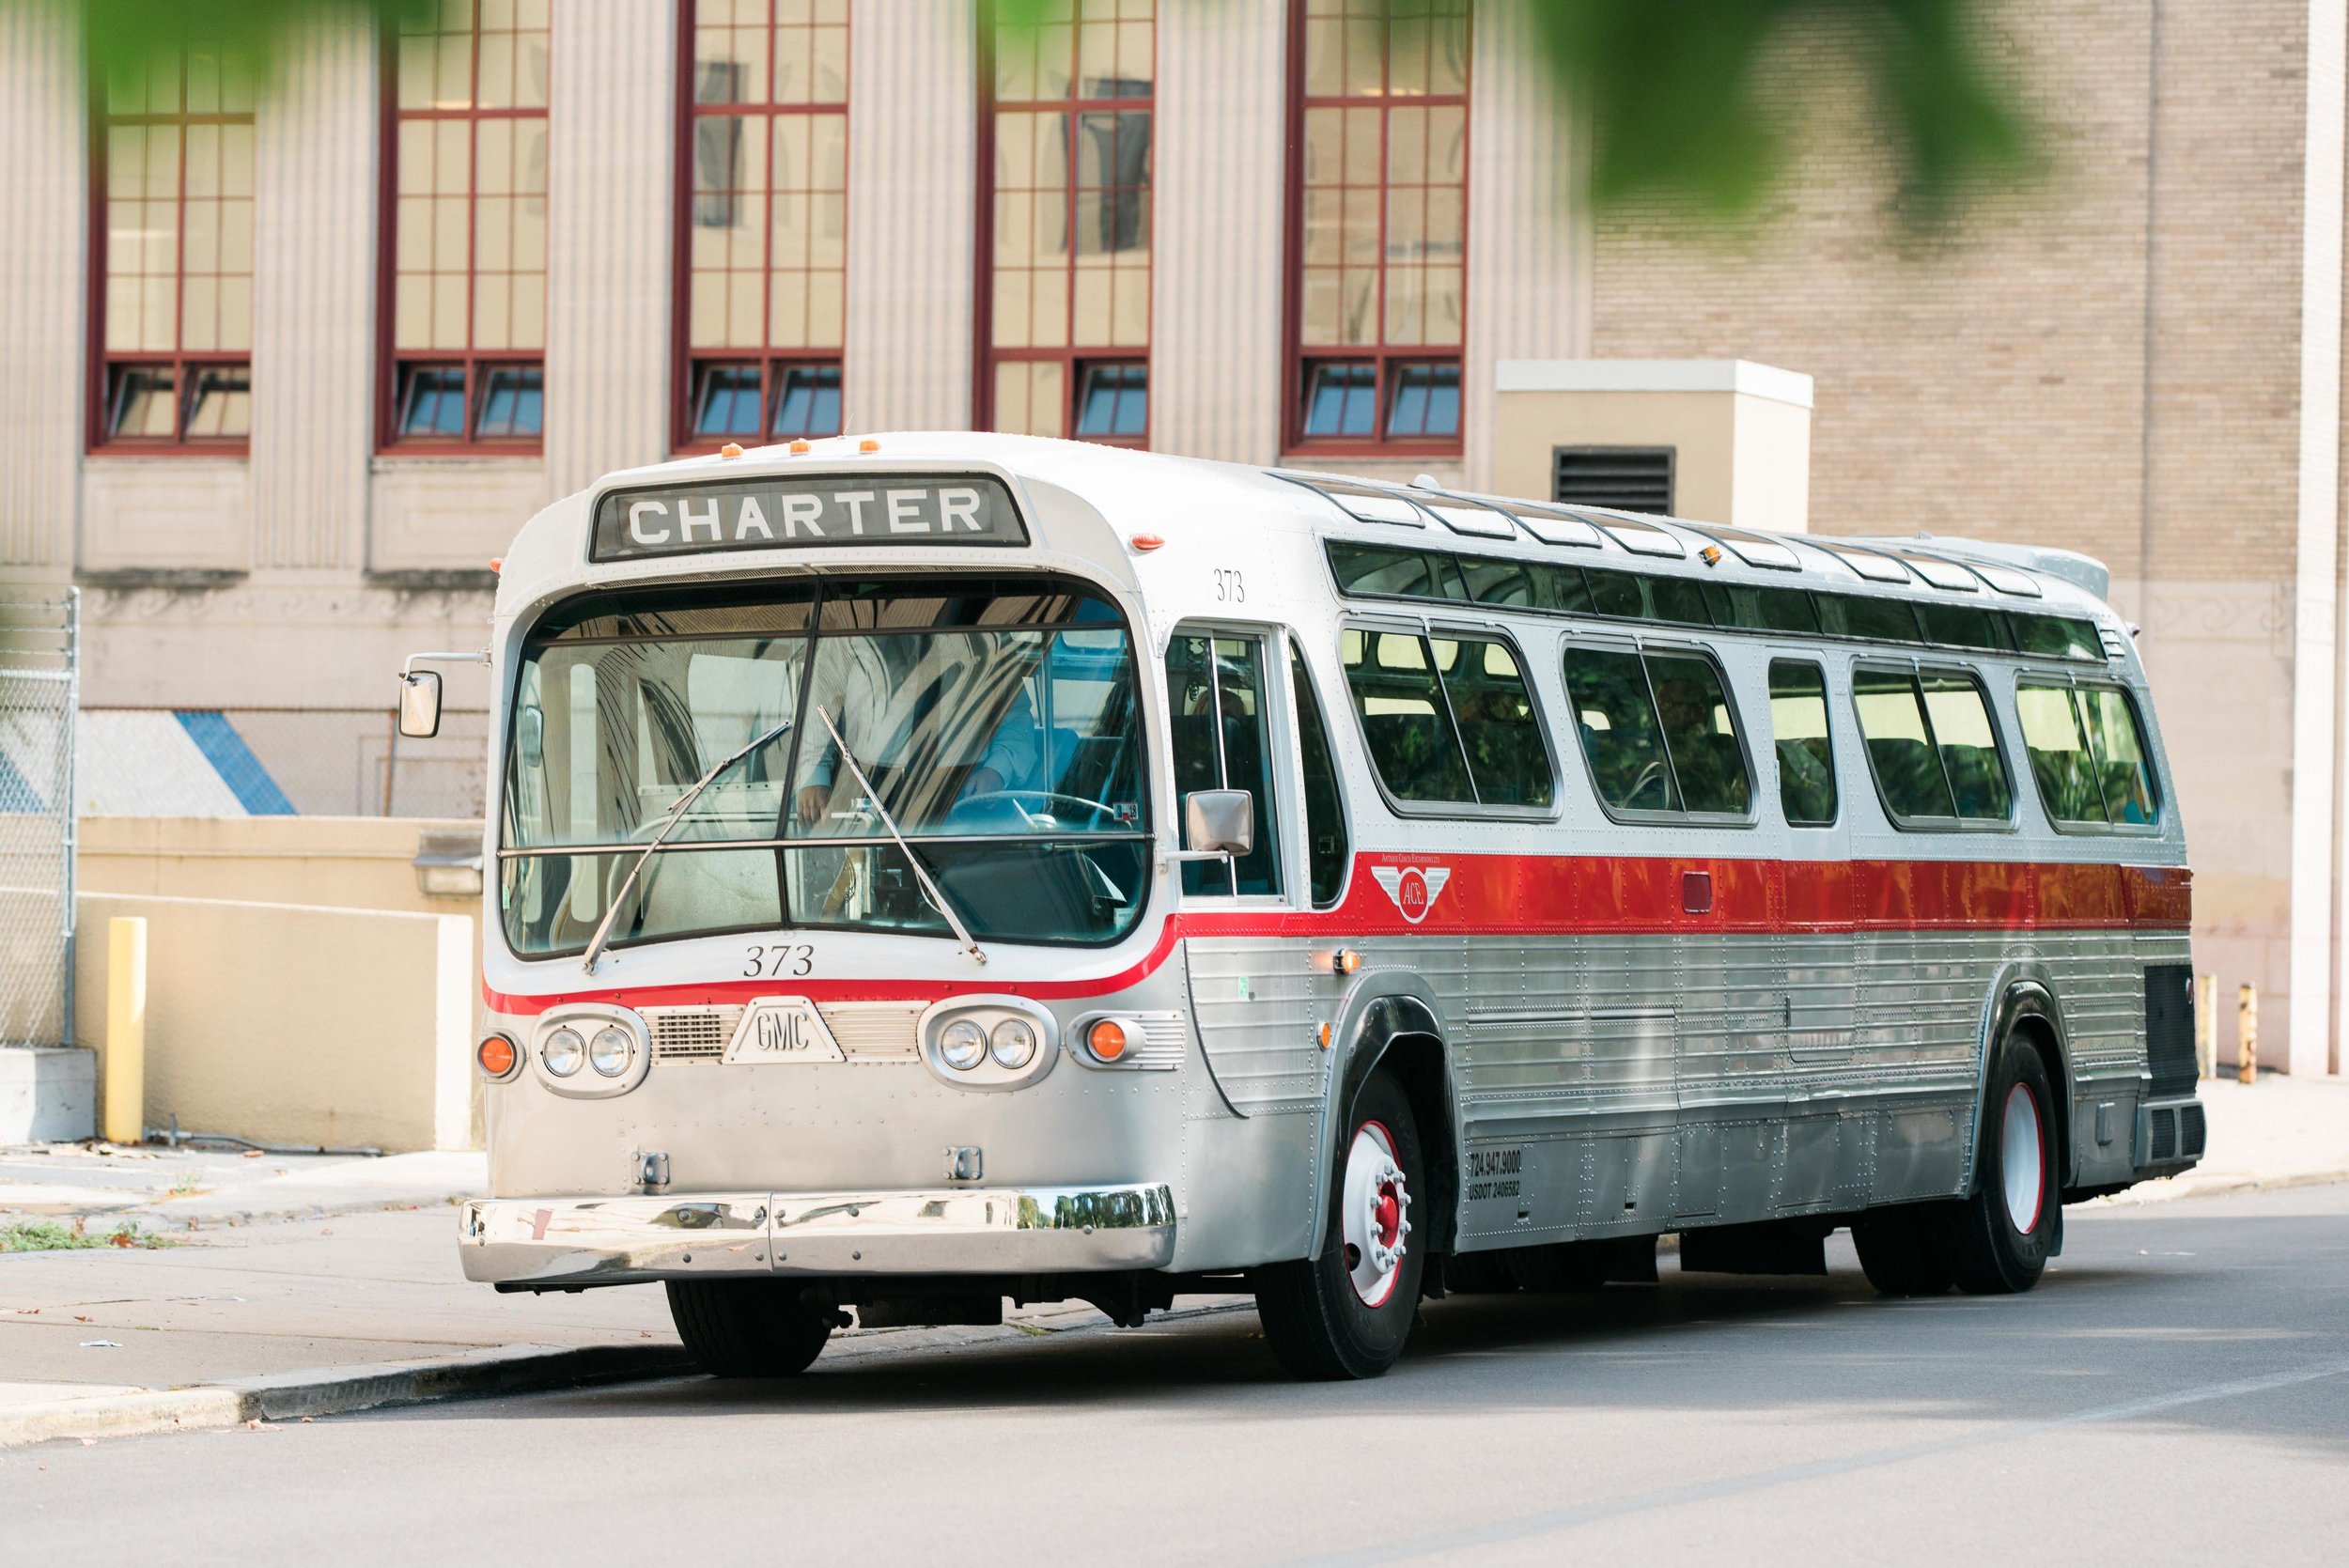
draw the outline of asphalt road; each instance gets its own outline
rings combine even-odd
[[[2067,1253],[2030,1296],[1890,1303],[1872,1296],[1840,1237],[1829,1279],[1759,1281],[1682,1274],[1586,1298],[1474,1297],[1432,1305],[1398,1370],[1371,1385],[1299,1387],[1278,1374],[1246,1310],[831,1363],[794,1383],[732,1386],[701,1379],[419,1407],[275,1428],[44,1447],[0,1455],[0,1563],[76,1560],[88,1554],[179,1561],[1176,1561],[1398,1560],[1791,1562],[1921,1560],[2341,1562],[2349,1536],[2349,1186],[2071,1212]]]

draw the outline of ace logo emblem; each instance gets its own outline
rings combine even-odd
[[[1450,878],[1450,868],[1442,866],[1407,866],[1380,865],[1372,868],[1372,875],[1409,924],[1418,924],[1425,920]]]
[[[817,1006],[809,999],[789,997],[758,998],[749,1004],[722,1059],[726,1063],[752,1064],[844,1062],[846,1057]]]

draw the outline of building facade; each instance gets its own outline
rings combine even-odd
[[[435,19],[383,38],[334,10],[289,42],[267,84],[199,54],[137,83],[93,83],[61,7],[0,4],[0,570],[85,588],[87,701],[98,707],[238,708],[330,753],[314,809],[333,809],[339,768],[366,779],[400,656],[481,641],[493,559],[533,509],[614,468],[740,442],[847,430],[983,427],[1486,486],[1613,442],[1500,411],[1505,388],[1584,386],[1521,362],[1752,360],[1809,376],[1812,526],[1851,534],[1930,530],[2073,546],[2108,561],[2155,674],[2198,860],[2198,956],[2223,985],[2259,984],[2267,1058],[2304,1072],[2337,1063],[2343,968],[2341,401],[2342,30],[2341,0],[2014,0],[1987,8],[1995,60],[2036,107],[2047,169],[1944,238],[1905,231],[1885,152],[1824,31],[1797,38],[1766,73],[1827,134],[1750,234],[1693,236],[1669,209],[1591,215],[1578,192],[1579,131],[1555,97],[1522,0],[1073,0],[1061,25],[1003,37],[979,0],[445,0]],[[480,676],[456,671],[452,706],[487,706]]]

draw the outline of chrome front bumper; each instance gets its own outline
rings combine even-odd
[[[1070,1273],[1164,1267],[1174,1256],[1175,1211],[1169,1186],[1156,1184],[1104,1188],[976,1188],[867,1193],[739,1193],[469,1201],[462,1208],[460,1251],[469,1281],[534,1284],[607,1284],[724,1274],[799,1276]]]

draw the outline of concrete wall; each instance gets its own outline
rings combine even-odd
[[[480,823],[394,818],[276,816],[204,818],[84,817],[80,825],[80,886],[85,893],[253,902],[470,917],[479,906],[474,898],[427,897],[418,891],[412,864],[422,832],[480,834]]]
[[[1492,489],[1500,493],[1543,498],[1552,493],[1554,449],[1563,446],[1669,447],[1674,449],[1674,511],[1688,519],[1789,532],[1805,531],[1808,513],[1812,381],[1809,376],[1738,361],[1506,361],[1498,366],[1495,378]]]
[[[0,1048],[0,1147],[22,1143],[78,1141],[95,1136],[97,1106],[96,1055],[86,1048]]]
[[[201,899],[91,894],[81,899],[82,939],[76,979],[81,1044],[101,1047],[105,1033],[109,919],[133,915],[148,921],[145,1120],[158,1127],[175,1114],[182,1130],[227,1134],[264,1142],[409,1150],[466,1147],[471,1141],[469,1059],[474,994],[474,923],[471,918]]]

